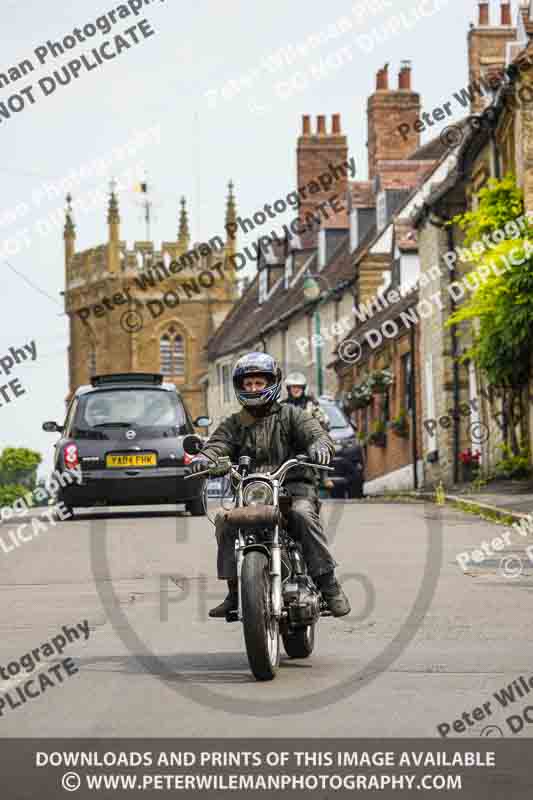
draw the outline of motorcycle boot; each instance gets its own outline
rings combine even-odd
[[[332,616],[341,617],[350,613],[351,609],[350,603],[347,596],[336,578],[333,570],[329,572],[318,576],[314,579],[317,586],[320,591],[329,611],[331,612]]]
[[[228,613],[232,611],[237,611],[238,607],[238,579],[231,579],[227,580],[229,592],[223,602],[209,611],[209,617],[216,618],[225,618]]]

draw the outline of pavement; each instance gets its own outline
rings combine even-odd
[[[438,726],[449,725],[452,736],[485,736],[489,725],[510,737],[508,716],[520,713],[528,698],[515,702],[511,711],[500,707],[493,695],[523,674],[527,680],[533,672],[533,641],[523,634],[530,627],[533,572],[528,566],[511,579],[500,568],[500,557],[524,556],[527,542],[512,540],[506,550],[468,575],[457,564],[456,555],[498,535],[502,527],[435,503],[325,503],[323,513],[339,566],[338,571],[353,605],[348,618],[320,620],[315,651],[308,660],[283,659],[275,682],[256,683],[248,667],[241,626],[207,618],[207,610],[222,599],[225,587],[215,579],[214,531],[206,519],[152,511],[119,513],[107,519],[91,516],[61,523],[8,554],[0,554],[0,667],[16,672],[21,658],[74,625],[89,621],[89,639],[74,639],[35,668],[0,681],[0,737],[204,736],[439,737]],[[68,657],[78,670],[46,686],[24,702],[17,693],[38,673],[55,668]],[[464,732],[453,733],[452,723],[489,701],[491,714],[464,724]],[[529,736],[527,723],[519,735]]]
[[[478,509],[480,513],[491,512],[503,518],[511,517],[518,521],[533,514],[533,486],[531,481],[512,481],[494,481],[486,486],[476,489],[467,484],[459,484],[443,490],[443,498],[450,503],[466,503]],[[437,490],[421,490],[406,493],[405,497],[426,501],[436,500]]]
[[[533,513],[533,485],[531,481],[494,481],[476,492],[461,492],[461,496],[474,502],[479,501],[495,507],[505,511],[512,512],[519,514],[528,514]]]

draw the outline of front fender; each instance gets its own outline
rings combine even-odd
[[[242,551],[243,557],[244,557],[250,552],[261,552],[265,554],[270,561],[271,556],[271,552],[268,546],[264,544],[260,543],[253,543],[245,546]]]

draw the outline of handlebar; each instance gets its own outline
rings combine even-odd
[[[296,466],[304,466],[316,469],[321,469],[327,471],[334,471],[333,467],[318,464],[303,460],[308,457],[303,455],[288,460],[272,473],[251,473],[246,476],[246,480],[253,477],[272,480],[278,480],[282,481],[289,470]],[[236,465],[231,464],[227,474],[229,473],[240,481],[242,481],[244,476],[239,472]],[[211,474],[212,468],[204,470],[185,476],[185,480],[192,478]]]

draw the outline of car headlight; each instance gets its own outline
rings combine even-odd
[[[244,488],[243,495],[243,501],[245,506],[259,504],[272,505],[274,500],[273,490],[266,482],[260,481],[253,481]]]

